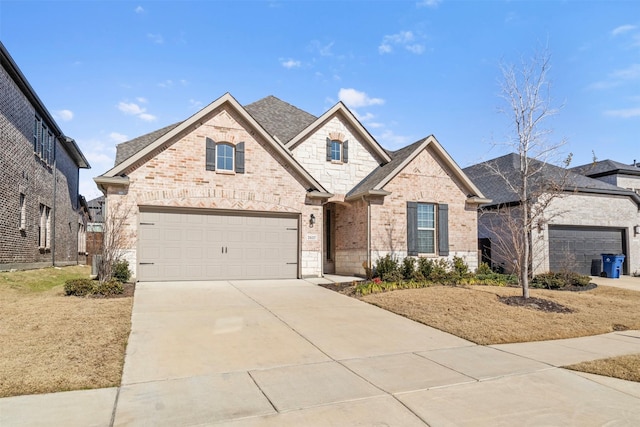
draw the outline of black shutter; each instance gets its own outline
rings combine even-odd
[[[211,170],[211,171],[215,170],[215,163],[216,159],[215,150],[215,143],[212,139],[208,138],[206,138],[206,170]]]
[[[331,151],[331,147],[332,143],[330,138],[327,138],[326,141],[326,161],[330,161],[332,160]]]
[[[448,224],[448,204],[438,204],[438,251],[440,256],[448,256],[449,254]]]
[[[235,147],[235,173],[245,174],[245,143],[240,141]]]
[[[347,163],[348,161],[348,140],[346,140],[342,143],[343,153],[342,159],[344,163]]]
[[[418,256],[417,243],[417,202],[407,202],[407,246],[408,256]]]

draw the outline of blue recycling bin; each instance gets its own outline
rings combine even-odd
[[[603,270],[604,275],[608,278],[612,278],[616,279],[620,277],[620,274],[625,257],[625,254],[601,254],[602,258]]]

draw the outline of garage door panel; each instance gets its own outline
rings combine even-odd
[[[298,273],[298,218],[245,215],[231,215],[222,213],[174,212],[144,212],[140,212],[139,242],[139,261],[148,264],[139,266],[138,279],[142,281],[182,280],[206,280],[278,278],[296,278]]]
[[[592,260],[601,258],[601,253],[624,253],[624,230],[612,228],[582,227],[558,226],[549,226],[549,262],[551,271],[560,271],[564,269],[569,269],[580,273],[590,275]]]

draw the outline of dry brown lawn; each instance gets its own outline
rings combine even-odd
[[[577,371],[618,378],[630,381],[640,382],[640,354],[634,354],[585,362],[565,367]]]
[[[116,386],[120,384],[125,348],[129,333],[133,298],[96,299],[64,296],[62,284],[67,277],[87,277],[90,271],[88,267],[76,266],[59,269],[46,269],[27,272],[0,273],[0,367],[0,397],[19,395]]]
[[[521,288],[478,286],[461,287],[435,286],[428,288],[396,291],[364,296],[363,300],[409,318],[482,345],[560,339],[608,333],[615,330],[640,329],[640,292],[602,286],[587,292],[574,292],[531,289],[531,296],[553,301],[571,309],[572,313],[552,313],[521,307],[510,306],[500,302],[499,297],[521,295]]]

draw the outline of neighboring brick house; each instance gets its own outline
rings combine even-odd
[[[243,107],[228,93],[189,118],[117,146],[115,168],[94,179],[106,196],[107,219],[119,214],[128,218],[123,233],[131,237],[123,250],[139,281],[286,278],[318,276],[330,273],[360,275],[380,257],[390,253],[396,256],[461,257],[474,269],[477,265],[477,206],[488,202],[432,135],[393,153],[382,148],[342,102],[337,104],[318,118],[272,96]]]
[[[561,183],[561,191],[544,212],[544,220],[539,221],[532,233],[532,272],[536,274],[548,271],[572,270],[584,274],[598,275],[602,253],[626,254],[622,274],[629,274],[640,271],[640,195],[626,188],[614,185],[608,180],[594,179],[577,172],[598,169],[588,165],[568,170],[535,161],[534,167],[540,170],[541,182]],[[505,176],[515,187],[519,185],[518,172],[520,159],[517,154],[510,154],[462,169],[492,202],[482,206],[482,211],[479,215],[479,241],[484,260],[497,267],[513,270],[512,260],[513,248],[505,244],[508,226],[504,215],[519,215],[519,196],[505,183]]]
[[[79,181],[79,168],[89,168],[89,164],[73,139],[65,136],[2,44],[0,43],[0,166],[0,270],[84,263],[85,226],[88,218],[86,203],[78,191]]]

